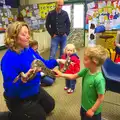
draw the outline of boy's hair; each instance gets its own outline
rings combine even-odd
[[[32,47],[36,45],[38,45],[38,41],[34,40],[30,40],[29,44],[30,46],[31,47]]]
[[[88,57],[92,60],[92,62],[96,63],[97,66],[101,66],[104,62],[108,56],[107,52],[104,47],[101,46],[101,45],[97,45],[93,47],[87,47],[85,50],[84,55]]]
[[[64,53],[66,53],[66,49],[71,48],[73,49],[73,53],[76,53],[76,50],[75,45],[71,44],[67,44],[65,48],[64,49]]]

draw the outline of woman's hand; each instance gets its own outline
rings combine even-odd
[[[62,59],[56,59],[56,61],[60,64],[65,64],[66,60]]]
[[[35,73],[40,72],[41,72],[41,68],[35,68],[37,67],[30,69],[29,69],[27,73],[23,74],[25,73],[21,72],[21,79],[23,83],[27,83],[25,82],[29,81],[29,79],[32,73],[34,76]]]

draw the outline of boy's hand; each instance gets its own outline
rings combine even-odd
[[[54,76],[58,77],[62,77],[62,71],[61,73],[58,69],[54,69],[53,71],[57,74]]]
[[[94,115],[94,111],[91,109],[89,109],[86,113],[86,114],[88,117],[92,117]]]

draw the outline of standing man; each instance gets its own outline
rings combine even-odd
[[[62,6],[64,5],[64,1],[62,0],[57,0],[56,5],[56,9],[52,11],[49,12],[47,17],[46,20],[46,26],[47,30],[51,36],[52,40],[51,41],[50,56],[50,60],[51,59],[55,58],[58,47],[59,44],[60,46],[60,57],[63,53],[63,50],[66,45],[67,41],[67,37],[70,31],[70,21],[68,15],[66,11],[62,10]]]

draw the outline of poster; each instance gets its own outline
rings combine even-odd
[[[96,24],[99,25],[104,25],[106,29],[107,30],[111,30],[116,27],[117,30],[119,28],[115,26],[119,26],[119,23],[115,21],[117,21],[120,20],[120,0],[114,1],[116,0],[106,0],[108,1],[104,1],[92,2],[87,4],[87,9],[86,22],[86,26],[88,26],[88,21],[91,20],[92,22],[96,22],[95,20],[97,19],[98,20]],[[98,7],[93,7],[96,5]]]
[[[42,19],[46,19],[46,17],[49,11],[53,11],[51,10],[55,9],[55,3],[50,3],[46,4],[39,4],[39,10],[40,16]]]

